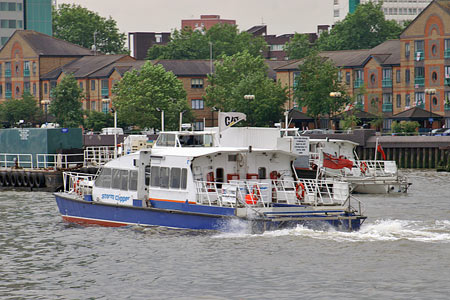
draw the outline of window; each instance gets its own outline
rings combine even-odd
[[[16,9],[16,3],[12,2],[8,2],[8,11],[15,11]]]
[[[37,92],[37,88],[36,83],[33,83],[33,95],[36,96]]]
[[[116,189],[120,189],[121,185],[121,176],[120,171],[122,170],[116,169],[112,169],[112,183],[111,188]]]
[[[3,86],[4,85],[0,84],[0,99],[3,95]]]
[[[151,178],[150,185],[153,187],[159,187],[160,183],[160,167],[154,166],[152,166],[151,169]]]
[[[298,85],[300,78],[300,72],[298,71],[294,72],[293,73],[293,88],[295,89]]]
[[[392,94],[388,93],[383,93],[383,103],[392,103]]]
[[[181,174],[181,168],[172,168],[170,172],[170,188],[178,189],[180,188]]]
[[[110,188],[111,186],[111,174],[112,176],[111,169],[109,168],[103,168],[100,173],[95,182],[95,186],[106,188]]]
[[[358,94],[357,97],[357,104],[361,106],[362,106],[361,109],[362,111],[364,107],[364,95],[362,94]]]
[[[17,23],[17,28],[22,29],[23,27],[23,21],[22,20],[18,20]]]
[[[85,90],[83,88],[83,82],[79,82],[79,87],[81,90]]]
[[[450,53],[450,39],[445,39],[444,43],[444,47],[446,56],[445,55],[446,59],[448,57],[447,54],[450,54],[449,51]]]
[[[339,17],[339,9],[335,9],[334,12],[334,17]]]
[[[4,76],[3,75],[2,67],[3,65],[4,64],[0,63],[0,77]]]
[[[415,106],[423,106],[425,104],[424,97],[425,96],[424,92],[416,92],[415,95]]]
[[[91,110],[96,111],[96,101],[92,101],[91,104]]]
[[[410,70],[408,69],[406,70],[405,71],[405,83],[408,84],[410,83]]]
[[[16,28],[16,20],[8,20],[8,26],[9,24],[8,28]]]
[[[161,43],[162,41],[162,35],[160,34],[155,34],[155,39],[156,43]]]
[[[415,41],[415,60],[418,61],[423,60],[424,58],[424,41],[422,40],[419,40]]]
[[[424,76],[424,67],[415,67],[415,78],[419,78],[417,77],[423,78]]]
[[[432,72],[432,79],[434,82],[437,81],[437,73],[436,72]]]
[[[160,187],[163,188],[169,188],[169,182],[170,168],[166,167],[160,167]]]
[[[433,97],[432,100],[432,102],[433,106],[437,106],[438,100],[437,102],[437,97]]]
[[[3,19],[1,20],[0,21],[0,28],[7,28],[9,27],[9,23],[8,20]]]
[[[194,124],[194,130],[199,131],[203,131],[204,129],[204,122],[202,121],[196,121]]]
[[[199,78],[194,78],[196,79],[191,79],[191,88],[203,88],[203,79]]]
[[[36,75],[36,71],[37,65],[36,67],[36,62],[34,62],[33,61],[32,66],[33,75]]]
[[[405,57],[408,58],[409,58],[410,54],[410,45],[409,43],[405,43]]]
[[[191,101],[192,109],[199,110],[204,109],[204,100],[202,99],[192,99]]]
[[[437,49],[436,44],[433,44],[431,50],[433,56],[436,56],[437,52]]]
[[[120,179],[121,177],[120,185],[120,189],[126,191],[128,190],[128,170],[120,170]]]
[[[283,51],[284,49],[284,45],[274,44],[275,45],[270,45],[270,51]]]
[[[259,167],[258,170],[258,179],[266,179],[266,168],[264,167]]]
[[[401,107],[401,96],[402,95],[398,94],[396,96],[396,107],[399,108]]]
[[[396,72],[396,82],[399,83],[401,82],[401,72],[402,71],[398,70]]]
[[[24,92],[30,92],[30,82],[24,82]]]
[[[44,94],[47,94],[48,92],[48,84],[46,83],[44,83]]]
[[[187,187],[187,169],[185,168],[182,169],[181,178],[181,189],[186,189]]]
[[[405,97],[405,108],[409,108],[411,104],[410,101],[410,94],[406,94]]]
[[[340,69],[338,72],[338,82],[342,82],[342,72]]]
[[[28,61],[24,61],[24,72],[23,76],[27,76],[26,77],[30,76],[30,62]]]
[[[22,11],[22,3],[17,3],[17,11]]]
[[[346,72],[346,84],[350,84],[350,72]]]
[[[128,189],[131,191],[136,191],[137,189],[138,175],[138,171],[130,171],[129,176],[129,180]]]
[[[90,81],[91,85],[91,89],[93,92],[96,88],[95,84],[95,80],[92,80]]]

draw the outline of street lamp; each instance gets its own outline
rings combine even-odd
[[[430,111],[430,115],[429,119],[430,127],[432,128],[433,119],[432,116],[432,95],[435,95],[436,93],[436,89],[425,89],[425,93],[429,95],[430,95],[429,104]]]
[[[118,158],[117,157],[117,111],[112,106],[111,108],[111,112],[113,112],[114,116],[114,159]],[[104,103],[107,103],[109,107],[109,105],[111,101],[110,99],[102,99],[103,104]]]
[[[341,92],[330,92],[330,97],[335,98],[341,98],[342,94]],[[332,116],[328,116],[330,117],[330,120],[332,120]],[[334,106],[333,104],[333,108],[335,108]]]
[[[163,133],[164,129],[164,110],[160,109],[161,108],[157,108],[155,109],[159,112],[161,112],[161,130]]]
[[[41,101],[41,105],[44,105],[45,115],[46,125],[48,122],[48,105],[50,104],[50,100],[46,99]]]
[[[250,118],[250,114],[249,105],[250,101],[255,99],[255,95],[253,95],[247,94],[249,95],[244,95],[244,99],[247,100],[248,100],[247,105],[248,117],[248,121],[249,125],[251,125]]]

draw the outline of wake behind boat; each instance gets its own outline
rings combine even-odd
[[[162,226],[176,228],[228,231],[236,221],[248,226],[250,230],[257,232],[301,225],[316,226],[331,225],[343,230],[357,230],[366,218],[362,213],[362,204],[350,195],[348,184],[336,181],[297,179],[292,166],[296,156],[289,152],[273,149],[261,149],[226,147],[203,147],[174,147],[144,150],[112,160],[104,165],[97,176],[72,173],[64,173],[64,192],[54,193],[59,210],[64,220],[72,222],[110,226],[140,225],[147,226]]]

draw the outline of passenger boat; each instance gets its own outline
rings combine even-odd
[[[57,204],[63,219],[70,222],[108,226],[119,226],[134,225],[206,230],[231,231],[237,224],[254,232],[258,232],[301,225],[314,227],[319,226],[332,226],[344,230],[358,230],[365,219],[362,203],[349,194],[348,183],[334,181],[303,179],[297,179],[292,164],[296,156],[284,150],[247,147],[215,147],[203,141],[201,146],[182,142],[186,147],[173,147],[169,146],[181,142],[177,138],[166,142],[168,147],[145,149],[107,162],[99,171],[98,175],[73,173],[68,172],[64,173],[64,191],[55,194]]]
[[[406,193],[411,184],[408,180],[398,169],[395,161],[377,160],[375,155],[375,160],[360,160],[356,154],[355,149],[358,144],[347,140],[331,139],[310,139],[310,165],[312,169],[317,169],[321,178],[329,179],[334,178],[338,180],[348,182],[353,193],[375,194],[398,193]],[[345,167],[341,168],[323,164],[327,158],[337,161],[348,160],[352,162],[352,166],[349,168]],[[299,170],[299,176],[301,176],[301,171]]]

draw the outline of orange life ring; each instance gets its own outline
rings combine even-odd
[[[257,204],[257,203],[261,196],[260,191],[257,185],[255,184],[252,189],[252,191],[251,193],[246,195],[245,198],[247,204],[249,204],[253,205]]]
[[[365,162],[361,162],[360,165],[360,169],[363,174],[365,174],[367,172],[368,168],[367,163]]]
[[[78,181],[74,182],[73,187],[74,192],[79,195],[81,195],[81,189],[79,188],[80,186],[80,180],[76,180]]]
[[[304,200],[305,192],[305,187],[303,183],[300,182],[296,184],[296,189],[295,187],[296,195],[297,198],[300,202],[303,198]]]

